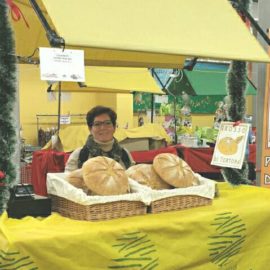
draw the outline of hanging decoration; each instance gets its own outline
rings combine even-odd
[[[24,22],[27,27],[27,28],[31,28],[30,27],[24,15],[21,10],[13,1],[14,0],[6,0],[6,2],[10,9],[12,19],[17,22],[18,20],[19,22],[21,18],[22,18]]]
[[[16,65],[15,46],[13,38],[12,31],[8,17],[8,9],[6,1],[0,1],[0,36],[5,38],[0,38],[0,105],[1,103],[0,112],[0,184],[0,215],[6,208],[9,197],[9,190],[14,184],[16,177],[15,165],[11,162],[15,152],[16,139],[16,135],[14,123],[15,122],[12,116],[15,100],[17,80],[16,73]]]
[[[247,85],[246,78],[247,73],[247,69],[246,62],[240,61],[232,61],[232,62],[228,71],[227,82],[227,89],[228,95],[230,99],[230,103],[228,107],[228,120],[237,123],[235,124],[242,122],[244,119],[246,110],[245,103],[245,93]],[[229,182],[234,185],[247,184],[249,183],[248,176],[248,165],[247,160],[244,160],[243,165],[241,169],[227,168],[222,168],[222,174],[225,180]],[[234,2],[237,2],[243,6],[247,11],[249,8],[249,0],[234,0]]]

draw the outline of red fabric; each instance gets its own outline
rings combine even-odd
[[[211,165],[212,156],[215,149],[211,147],[207,148],[191,148],[185,147],[181,145],[176,145],[175,147],[179,149],[182,152],[184,159],[190,166],[194,172],[203,173],[218,173],[220,172],[220,168],[216,166]],[[249,154],[248,161],[255,164],[256,162],[256,144],[250,144],[249,147]]]
[[[194,172],[201,173],[220,173],[220,168],[216,166],[211,165],[212,156],[213,154],[214,148],[211,147],[207,148],[193,148],[185,147],[181,145],[172,146],[155,150],[145,151],[136,151],[130,152],[133,158],[136,163],[152,163],[155,156],[161,153],[172,153],[177,155],[177,150],[179,151],[179,155],[183,157],[183,158],[190,166]],[[256,162],[256,144],[249,144],[249,157],[248,161],[255,164]]]
[[[154,158],[159,154],[162,153],[171,153],[177,155],[177,151],[175,147],[169,146],[171,147],[166,147],[154,150],[144,151],[135,151],[131,152],[131,155],[136,163],[152,163]]]
[[[69,155],[69,153],[61,152],[57,152],[53,150],[39,150],[41,151],[36,151],[33,153],[32,170],[32,181],[35,193],[36,194],[40,195],[45,196],[47,195],[46,182],[46,177],[47,173],[52,172],[62,172],[64,171],[65,163]]]
[[[254,164],[256,164],[256,144],[249,144],[249,154],[248,161]]]
[[[208,147],[210,148],[191,148],[185,147],[181,145],[176,145],[175,147],[179,149],[182,152],[184,160],[187,162],[194,172],[201,173],[218,173],[220,172],[220,168],[216,166],[211,165],[212,156],[213,154],[214,148]]]

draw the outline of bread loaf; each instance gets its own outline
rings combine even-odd
[[[167,183],[163,180],[160,177],[155,171],[152,165],[153,164],[138,164],[129,168],[126,172],[127,175],[134,180],[143,185],[145,185],[157,190],[164,189],[169,189],[173,187]]]
[[[182,188],[191,186],[200,184],[199,183],[197,178],[194,174],[192,170],[188,164],[183,160],[177,156],[173,154],[167,153],[163,153],[156,156],[153,161],[153,166],[158,175],[166,182],[171,185],[175,187]]]
[[[94,195],[92,191],[88,189],[83,179],[82,170],[83,169],[78,169],[68,173],[67,176],[67,181],[72,185],[77,188],[79,188],[83,190],[87,195]]]
[[[129,190],[128,178],[123,167],[119,163],[112,159],[102,156],[91,158],[84,163],[82,169],[83,178],[86,186],[96,194],[101,195],[113,195],[124,194],[128,192]]]
[[[84,182],[82,173],[82,169],[78,169],[68,173],[67,176],[67,181],[74,186],[78,188],[82,188],[86,187],[85,183]]]

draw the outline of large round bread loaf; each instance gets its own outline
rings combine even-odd
[[[156,156],[153,161],[153,166],[158,175],[166,182],[171,185],[175,187],[187,187],[195,185],[198,185],[198,180],[197,178],[188,164],[183,160],[177,156],[173,154],[167,153],[163,153]]]
[[[133,166],[131,166],[127,171],[126,169],[126,174],[131,178],[141,184],[152,188],[153,189],[159,190],[164,189],[169,189],[173,187],[167,183],[163,180],[161,178],[155,171],[152,165],[153,164],[138,164]]]
[[[123,167],[119,163],[112,159],[102,156],[91,158],[84,163],[82,168],[84,183],[85,181],[86,186],[96,194],[101,195],[113,195],[124,194],[128,192],[129,190],[128,178]]]

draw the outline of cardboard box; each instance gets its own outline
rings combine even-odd
[[[166,139],[143,138],[128,138],[120,142],[120,145],[130,151],[145,151],[157,149],[168,146],[165,140]]]
[[[120,142],[120,144],[123,148],[124,147],[131,152],[132,151],[145,151],[149,150],[149,139],[147,138],[128,138]]]
[[[149,138],[149,149],[152,150],[153,150],[165,147],[167,146],[166,140],[164,139],[157,139]]]

